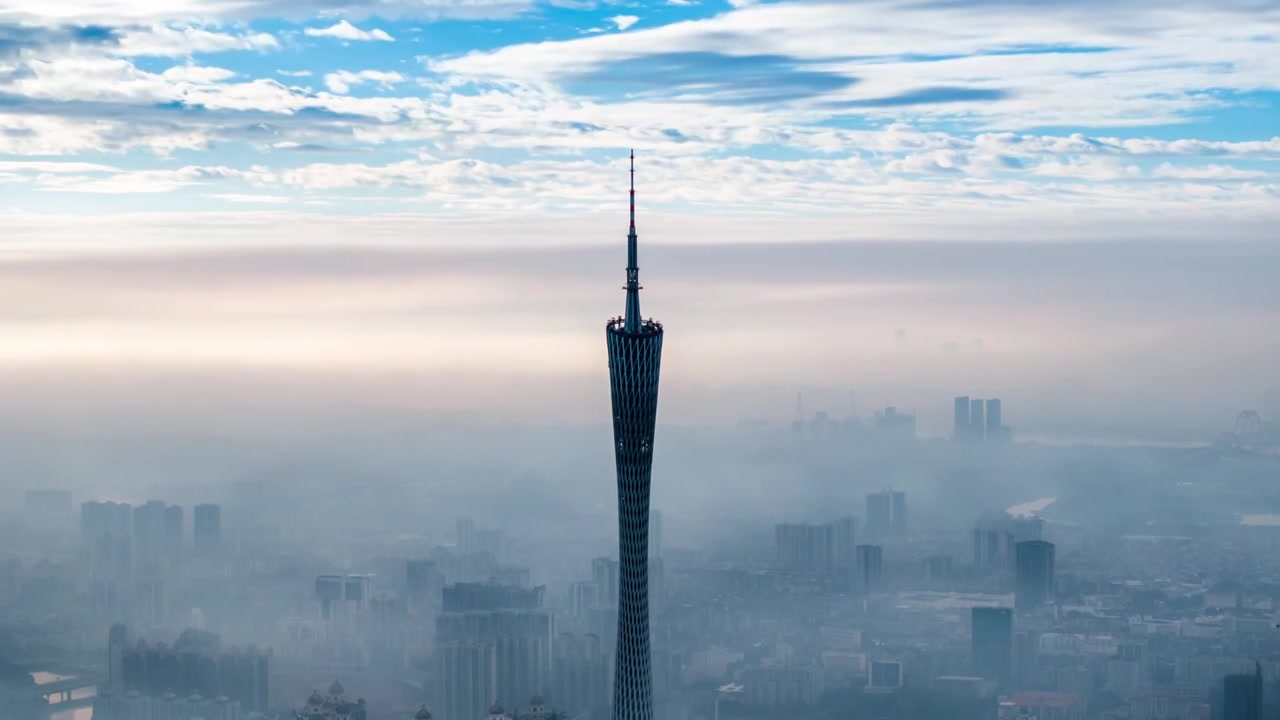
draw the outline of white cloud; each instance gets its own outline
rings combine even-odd
[[[346,20],[342,20],[327,28],[308,28],[304,31],[306,35],[316,37],[330,37],[352,41],[377,41],[392,42],[394,38],[381,29],[376,28],[366,31],[355,26]]]
[[[235,193],[212,194],[208,197],[228,202],[243,203],[266,204],[284,204],[290,202],[292,198],[281,195],[251,194]]]
[[[617,15],[608,19],[621,31],[625,31],[639,21],[639,17],[632,15]]]
[[[1176,166],[1166,162],[1157,167],[1152,173],[1152,177],[1168,179],[1197,180],[1238,180],[1266,178],[1270,175],[1266,172],[1255,170],[1244,170],[1227,165],[1215,164],[1200,166]],[[1277,179],[1280,179],[1280,174],[1276,174]]]
[[[155,23],[225,22],[246,21],[264,18],[282,18],[293,21],[309,21],[319,17],[341,16],[356,20],[375,15],[384,19],[412,18],[429,20],[443,17],[473,19],[509,18],[529,9],[533,3],[523,0],[385,0],[374,3],[362,0],[311,2],[304,0],[169,0],[165,2],[137,2],[130,0],[48,0],[44,2],[29,2],[25,0],[0,0],[0,17],[18,23],[42,25],[110,25],[121,26]]]
[[[778,92],[793,96],[785,105],[810,119],[845,115],[950,117],[1001,128],[1078,124],[1126,126],[1180,122],[1190,113],[1215,109],[1225,103],[1221,90],[1244,92],[1280,89],[1271,58],[1275,44],[1265,39],[1280,33],[1280,14],[1260,11],[1248,16],[1230,8],[1195,4],[1170,14],[1132,3],[1043,4],[1025,3],[910,4],[875,0],[856,3],[803,1],[746,6],[709,18],[672,23],[634,31],[629,42],[620,44],[604,36],[517,45],[429,63],[432,70],[464,77],[524,82],[545,87],[613,63],[680,54],[699,54],[708,65],[686,70],[695,78],[726,72],[724,85],[733,87],[733,68],[714,63],[717,56],[739,57],[738,67],[760,62],[747,56],[784,58],[763,71],[776,77]],[[687,103],[686,113],[700,112],[699,103]],[[667,76],[678,81],[683,68],[675,68]],[[1053,52],[1062,48],[1084,48],[1084,52]],[[857,59],[849,59],[849,47],[858,47]],[[773,102],[765,91],[761,105]]]
[[[358,72],[342,71],[326,74],[324,78],[325,85],[333,92],[341,94],[347,93],[352,85],[369,82],[376,83],[384,88],[405,81],[404,76],[396,72],[368,70]]]
[[[35,186],[42,190],[68,192],[121,194],[168,192],[189,185],[235,179],[245,179],[257,176],[261,171],[248,172],[222,166],[214,167],[189,166],[173,170],[152,170],[120,172],[104,178],[78,175],[42,174],[35,178]]]
[[[239,34],[210,30],[198,27],[155,25],[147,28],[129,28],[121,31],[118,47],[112,49],[112,54],[124,56],[187,56],[202,53],[211,53],[238,50],[271,50],[279,48],[279,43],[274,36],[263,32]]]
[[[191,65],[172,66],[161,73],[162,78],[172,81],[201,84],[218,82],[235,77],[237,73],[223,68]]]

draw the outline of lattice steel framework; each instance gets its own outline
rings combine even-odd
[[[650,319],[643,321],[640,314],[635,219],[634,152],[631,157],[630,219],[625,316],[608,321],[606,334],[610,371],[619,511],[619,598],[613,706],[613,720],[652,720],[650,640],[648,597],[648,546],[650,485],[663,330],[662,325]]]

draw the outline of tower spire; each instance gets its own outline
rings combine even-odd
[[[628,264],[626,270],[627,276],[626,295],[626,305],[624,329],[629,332],[639,332],[641,325],[641,318],[639,302],[639,291],[641,287],[638,280],[637,249],[637,237],[635,223],[635,186],[634,149],[630,154],[630,220],[628,238]]]

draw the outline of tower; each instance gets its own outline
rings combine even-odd
[[[954,420],[953,439],[957,441],[962,441],[967,440],[969,436],[970,420],[970,398],[967,396],[959,396],[954,399]]]
[[[970,409],[969,432],[972,440],[980,441],[985,438],[986,423],[985,418],[985,404],[984,400],[975,398],[970,401]]]
[[[996,398],[986,400],[986,439],[989,441],[996,441],[1001,439],[1002,425],[1002,404],[1001,400]]]
[[[1030,540],[1015,543],[1015,608],[1020,612],[1029,612],[1054,599],[1055,579],[1055,546],[1051,543],[1041,540]]]
[[[1011,609],[1002,607],[974,607],[971,612],[972,626],[971,638],[973,671],[979,676],[989,680],[997,681],[1002,687],[1007,687],[1012,680],[1013,664],[1013,613]]]
[[[649,498],[663,328],[660,323],[640,317],[635,216],[634,151],[631,155],[630,223],[627,241],[628,256],[625,315],[608,321],[606,335],[610,373],[619,517],[619,599],[613,706],[614,720],[652,720],[650,641],[648,603]]]
[[[221,542],[221,517],[219,505],[206,503],[195,506],[193,513],[194,518],[193,541],[194,550],[200,555],[209,555],[214,553],[218,548]]]
[[[1255,672],[1251,674],[1228,675],[1224,679],[1224,719],[1229,720],[1260,720],[1264,716],[1263,703],[1263,681],[1260,664],[1255,662]]]

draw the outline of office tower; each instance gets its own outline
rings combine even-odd
[[[831,523],[833,548],[832,553],[833,566],[837,569],[844,570],[852,570],[856,564],[855,548],[857,536],[857,528],[856,519],[852,516],[844,516]]]
[[[891,494],[891,519],[890,523],[892,533],[896,535],[907,535],[907,520],[906,499],[905,492],[901,491],[893,491]]]
[[[592,580],[597,587],[598,601],[604,607],[616,608],[618,604],[619,572],[619,563],[609,558],[600,557],[592,560]]]
[[[1255,672],[1250,674],[1227,675],[1224,679],[1224,720],[1263,720],[1263,682],[1260,663],[1255,663]]]
[[[112,625],[109,631],[108,644],[108,686],[112,692],[122,693],[127,690],[124,679],[124,657],[128,644],[128,637],[126,625],[117,623]]]
[[[495,645],[491,643],[447,641],[441,644],[438,652],[440,656],[439,671],[440,680],[437,691],[438,707],[442,720],[472,720],[483,718],[488,709],[497,700],[497,666]]]
[[[614,720],[652,720],[650,637],[649,632],[647,570],[650,483],[663,331],[661,323],[642,319],[640,310],[635,219],[634,152],[631,159],[630,215],[625,316],[610,320],[606,328],[610,372],[616,469],[618,486],[620,582],[613,711]]]
[[[442,611],[448,613],[459,613],[500,610],[534,610],[542,607],[545,594],[545,586],[538,586],[534,588],[525,588],[492,582],[486,583],[458,583],[442,588]]]
[[[1055,545],[1040,539],[1015,543],[1015,606],[1019,612],[1031,611],[1054,598],[1055,569]]]
[[[1012,679],[1013,663],[1013,614],[1010,608],[984,607],[974,607],[972,611],[972,660],[974,672],[985,679],[997,681],[1002,687],[1008,687]]]
[[[145,547],[153,546],[157,548],[163,545],[164,541],[165,513],[166,506],[164,502],[157,500],[149,500],[143,505],[134,508],[132,518],[132,530],[134,539],[140,551]]]
[[[200,504],[193,509],[193,548],[197,555],[209,555],[215,553],[221,545],[221,517],[220,506],[215,504]]]
[[[882,538],[888,535],[892,527],[893,509],[893,497],[891,492],[887,490],[868,494],[866,498],[866,515],[867,521],[866,530],[868,537]]]
[[[608,705],[609,660],[599,638],[593,634],[577,637],[570,634],[560,634],[555,644],[554,685],[552,695],[560,709],[569,717],[576,717],[604,708]]]
[[[985,436],[986,425],[984,409],[985,405],[984,400],[975,398],[970,401],[969,435],[971,439],[977,441],[982,440]]]
[[[649,553],[650,557],[661,558],[663,550],[663,538],[662,513],[657,510],[650,510],[649,535]]]
[[[171,559],[177,559],[181,557],[185,542],[184,525],[184,514],[181,506],[171,505],[165,508],[163,536],[165,544],[165,554]]]
[[[81,504],[81,531],[82,543],[91,548],[104,536],[127,539],[132,536],[132,507],[127,504],[119,504],[112,502],[103,502],[92,501]]]
[[[500,585],[495,583],[463,583],[445,587],[443,594],[443,611],[436,620],[436,638],[442,648],[438,660],[443,663],[443,673],[437,675],[439,696],[448,697],[452,691],[447,685],[451,678],[460,678],[482,689],[486,687],[487,680],[476,680],[474,665],[479,659],[488,664],[486,648],[492,648],[493,696],[488,702],[505,698],[529,697],[550,686],[553,652],[554,622],[551,612],[541,609],[545,588],[541,586],[530,589]],[[463,688],[459,697],[470,698],[471,709],[487,707],[479,693]],[[471,663],[457,668],[449,667],[452,662]],[[454,645],[454,651],[444,651],[448,644]],[[451,716],[447,710],[443,717],[448,720]]]
[[[1002,439],[1002,404],[1000,399],[988,399],[986,402],[986,435],[987,440],[994,441]]]
[[[1023,542],[1033,540],[1044,540],[1044,520],[1037,516],[1014,518],[1012,525],[1012,534],[1014,542]]]
[[[469,553],[474,551],[475,547],[475,525],[473,519],[464,517],[456,520],[456,546],[458,551],[462,553]]]
[[[779,566],[787,569],[813,573],[830,573],[833,568],[833,551],[837,548],[834,541],[835,528],[831,525],[791,524],[777,524],[775,528],[775,543],[776,555]]]
[[[882,572],[882,547],[877,545],[858,545],[856,548],[858,581],[861,589],[865,591],[874,591],[880,587]]]
[[[334,575],[323,575],[317,577],[315,583],[315,596],[320,604],[321,612],[321,619],[328,620],[332,618],[332,611],[334,604],[340,602],[343,594],[342,577]]]
[[[954,413],[953,440],[958,441],[963,441],[968,439],[970,435],[970,398],[966,396],[955,397],[954,404]]]

